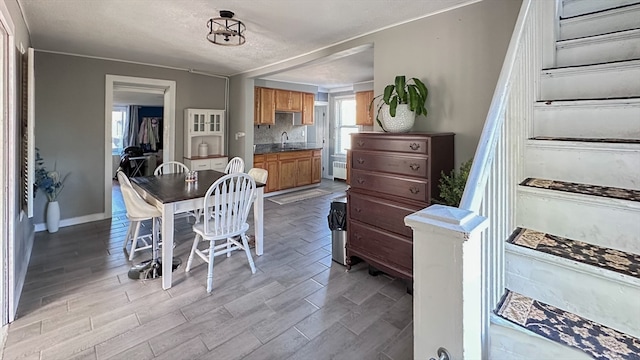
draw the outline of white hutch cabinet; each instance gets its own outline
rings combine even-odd
[[[225,151],[225,110],[201,109],[185,109],[184,120],[185,127],[184,154],[184,163],[191,170],[210,170],[224,171],[228,161]]]

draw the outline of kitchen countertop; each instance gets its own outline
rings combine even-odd
[[[322,146],[314,143],[286,143],[284,146],[278,143],[276,144],[256,144],[255,147],[254,154],[264,154],[286,152],[291,151],[314,150],[322,149]]]

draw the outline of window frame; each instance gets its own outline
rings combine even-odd
[[[334,142],[334,155],[339,155],[346,156],[347,149],[350,149],[350,135],[348,140],[349,146],[344,148],[341,145],[343,136],[342,131],[344,129],[353,129],[355,133],[359,132],[359,127],[356,123],[356,106],[355,95],[347,95],[345,96],[339,96],[334,98],[335,124],[334,133],[335,131]],[[353,117],[352,124],[343,125],[343,119],[345,116],[342,112],[342,102],[349,101],[353,103]]]

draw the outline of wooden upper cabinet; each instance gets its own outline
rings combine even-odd
[[[302,123],[304,125],[313,125],[314,121],[314,107],[315,97],[313,93],[303,93],[303,100]]]
[[[372,91],[363,91],[361,92],[356,92],[356,125],[373,125],[374,114],[374,109],[370,109],[370,105],[372,100],[374,96]]]
[[[256,86],[254,94],[255,101],[254,118],[254,124],[259,125],[263,124],[270,125],[275,125],[275,95],[276,91],[273,89],[257,87]]]
[[[280,111],[287,111],[302,112],[302,93],[300,92],[284,90],[276,89],[275,92],[275,110]]]

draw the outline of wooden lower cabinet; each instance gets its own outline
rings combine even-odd
[[[301,159],[297,160],[296,186],[300,186],[309,185],[312,183],[312,158]]]
[[[311,178],[312,183],[317,183],[321,182],[322,172],[322,170],[321,151],[315,150],[314,155],[312,159],[312,180]]]
[[[258,154],[254,155],[254,167],[266,169],[268,172],[268,178],[265,192],[269,192],[287,189],[321,182],[321,150],[302,150],[268,154]]]

